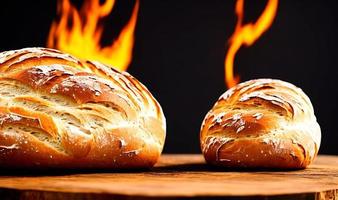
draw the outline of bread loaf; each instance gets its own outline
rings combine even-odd
[[[160,106],[145,86],[126,72],[121,72],[97,62],[81,61],[71,56],[52,49],[40,48],[28,48],[0,53],[0,166],[7,168],[145,168],[153,166],[159,157],[164,145],[166,125],[164,116]]]
[[[207,114],[202,125],[200,135],[201,148],[205,158],[208,163],[220,166],[231,167],[251,167],[274,168],[304,168],[310,164],[316,156],[320,145],[321,135],[320,127],[316,121],[313,108],[309,99],[302,90],[289,83],[280,80],[264,79],[246,81],[230,89],[221,96],[213,107]]]

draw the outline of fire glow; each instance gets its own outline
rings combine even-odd
[[[99,25],[99,21],[110,14],[115,4],[115,0],[107,0],[100,6],[100,0],[86,0],[79,11],[71,4],[70,0],[58,0],[58,13],[60,16],[60,20],[52,22],[52,24],[47,42],[47,47],[58,49],[83,59],[90,60],[99,61],[105,64],[113,66],[118,69],[122,70],[126,70],[132,59],[132,53],[134,42],[134,34],[139,6],[139,1],[137,0],[130,18],[128,22],[122,30],[117,38],[111,45],[104,47],[100,44],[102,34],[104,29],[103,26]]]
[[[237,0],[235,11],[236,9],[237,21],[235,30],[229,41],[230,46],[226,55],[224,63],[225,69],[225,81],[228,88],[235,86],[239,81],[240,77],[234,74],[233,66],[236,53],[243,44],[249,46],[253,44],[271,25],[275,17],[278,5],[278,0],[269,0],[264,10],[258,19],[255,23],[243,24],[244,12],[244,0]]]

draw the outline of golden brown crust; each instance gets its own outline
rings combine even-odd
[[[52,49],[40,48],[28,48],[0,53],[0,167],[29,168],[144,168],[153,166],[159,157],[163,148],[165,136],[165,119],[161,107],[146,88],[128,73],[118,71],[96,62],[81,61],[71,56]]]
[[[230,89],[222,95],[211,110],[207,114],[202,124],[200,138],[202,151],[207,162],[216,165],[230,167],[253,167],[276,168],[304,168],[310,164],[317,155],[320,144],[321,135],[320,128],[316,120],[311,102],[302,90],[289,83],[278,80],[268,79],[258,79],[242,83]]]

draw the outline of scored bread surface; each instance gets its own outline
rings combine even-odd
[[[0,167],[81,168],[123,168],[150,167],[154,165],[159,157],[163,148],[166,128],[164,115],[160,106],[144,85],[126,72],[121,72],[97,62],[81,61],[71,56],[52,49],[40,48],[28,48],[17,50],[0,53]]]
[[[207,114],[202,124],[200,136],[201,148],[205,158],[208,163],[221,166],[232,167],[256,167],[279,168],[303,168],[309,165],[317,155],[320,144],[321,136],[320,127],[317,122],[312,105],[309,99],[302,90],[291,84],[283,81],[270,79],[258,79],[242,83],[230,89],[221,96],[213,107]]]

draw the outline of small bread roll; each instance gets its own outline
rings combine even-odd
[[[258,79],[242,83],[230,89],[221,96],[214,106],[207,114],[201,126],[200,138],[201,148],[206,161],[211,164],[225,167],[272,168],[304,168],[310,164],[316,156],[320,147],[321,135],[320,127],[316,120],[311,102],[304,92],[300,89],[289,83],[283,81],[270,79]]]
[[[40,48],[27,48],[18,50],[0,53],[0,167],[5,168],[145,168],[153,166],[159,158],[164,145],[166,125],[165,120],[161,107],[144,85],[126,72],[121,72],[97,62],[81,61],[71,56],[52,49]]]

